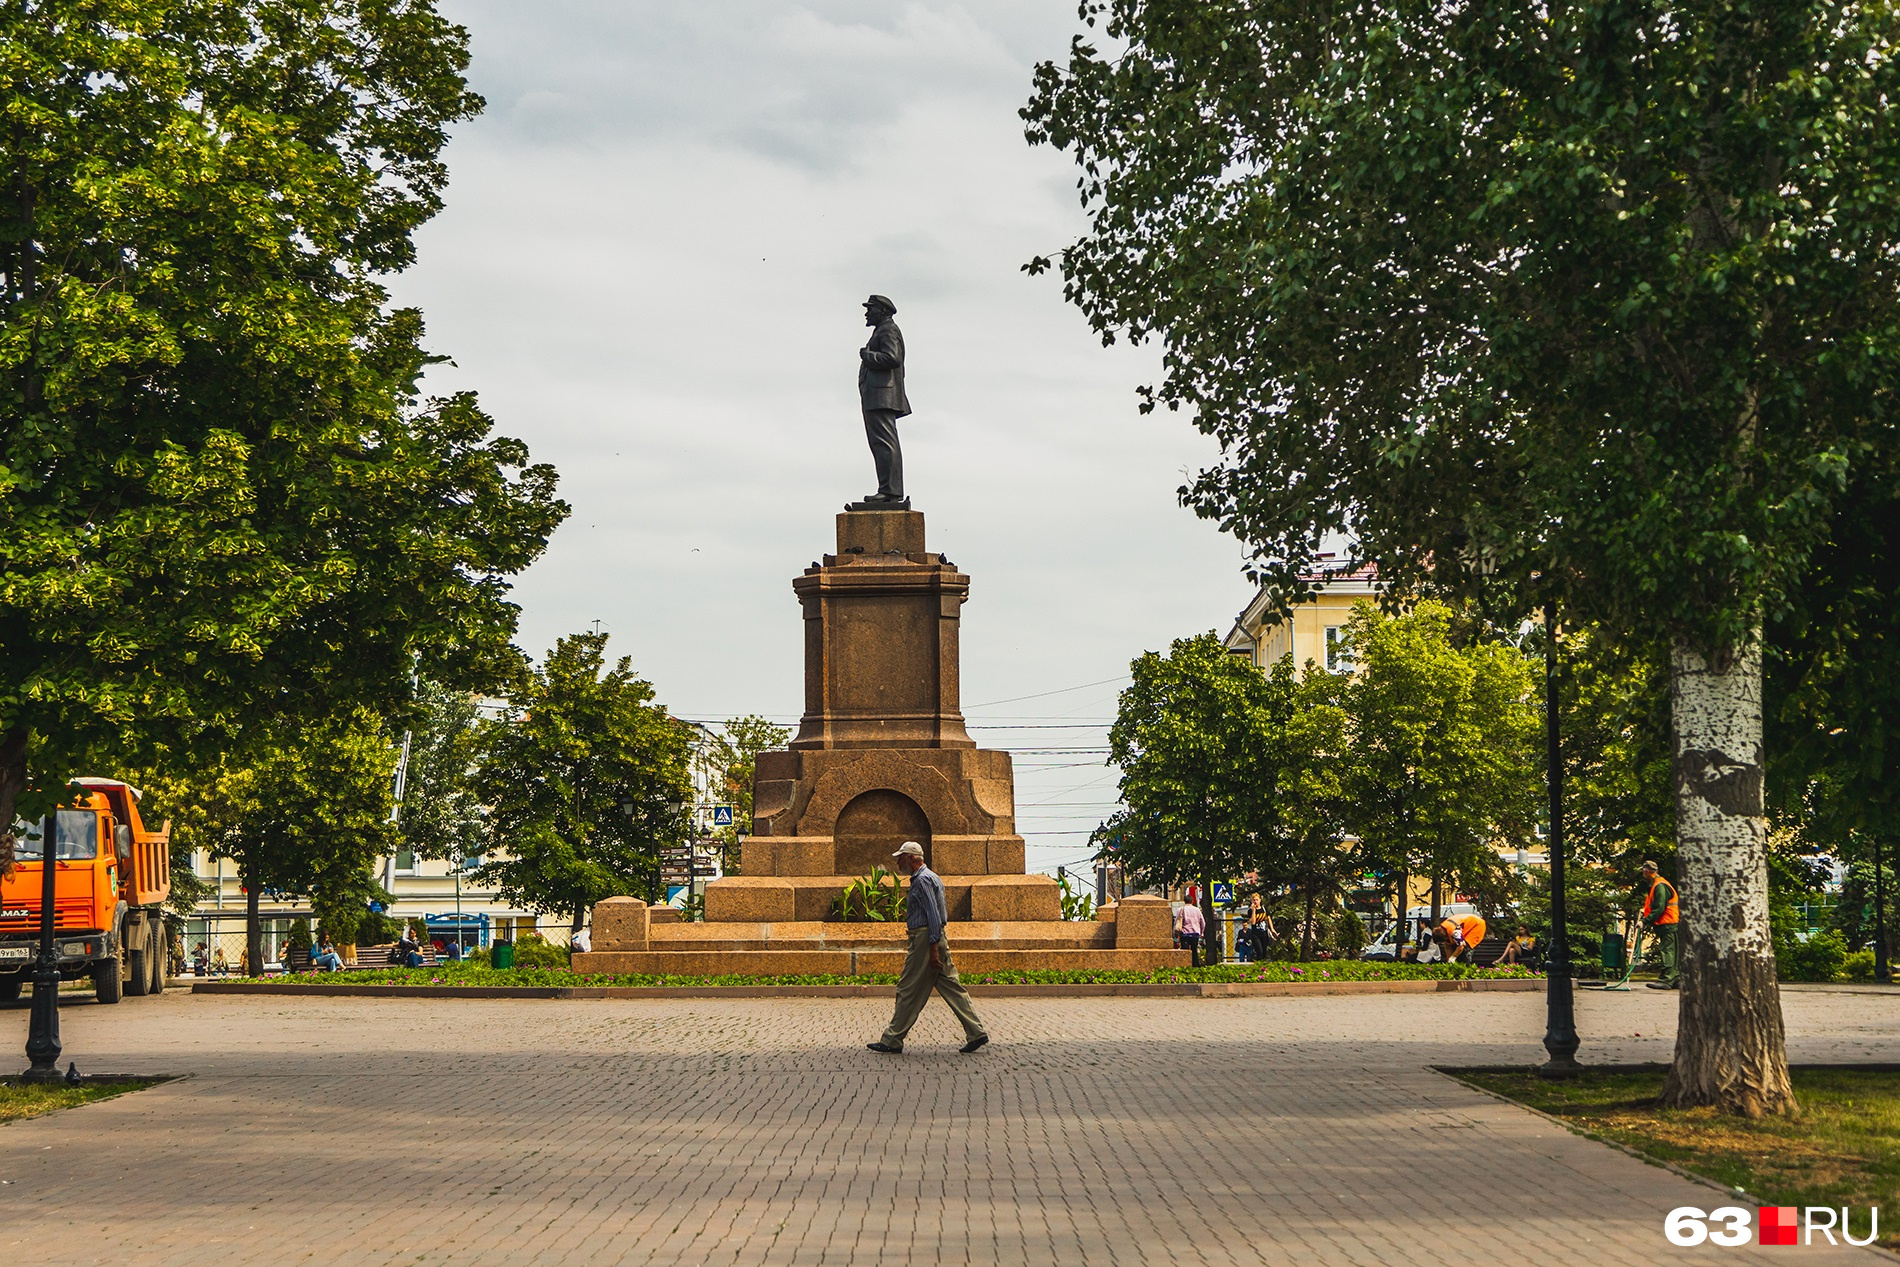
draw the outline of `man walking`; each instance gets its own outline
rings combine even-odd
[[[1647,886],[1641,916],[1643,927],[1657,940],[1661,961],[1661,975],[1658,981],[1649,983],[1650,989],[1679,989],[1676,935],[1679,918],[1678,894],[1672,885],[1660,876],[1655,861],[1645,861],[1642,868],[1643,879]]]
[[[903,337],[894,320],[895,304],[885,296],[873,294],[864,303],[866,325],[874,328],[871,338],[860,351],[859,384],[861,407],[868,444],[872,451],[878,482],[877,492],[866,497],[861,505],[868,508],[908,509],[904,488],[903,463],[896,419],[912,413],[905,389],[905,351]]]
[[[990,1040],[956,971],[944,933],[947,907],[944,889],[938,876],[926,866],[921,844],[908,840],[892,857],[911,874],[908,904],[909,949],[897,988],[894,1017],[881,1040],[867,1044],[870,1050],[887,1054],[900,1054],[905,1037],[915,1023],[933,987],[941,994],[965,1029],[966,1042],[960,1051],[973,1054]]]

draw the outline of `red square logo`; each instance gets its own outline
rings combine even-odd
[[[1764,1246],[1797,1245],[1797,1207],[1759,1207],[1758,1212],[1758,1244]]]

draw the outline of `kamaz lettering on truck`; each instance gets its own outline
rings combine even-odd
[[[167,944],[162,907],[169,894],[169,821],[160,831],[147,831],[138,815],[140,792],[117,780],[89,778],[73,781],[78,794],[42,821],[16,825],[15,869],[0,882],[0,1000],[13,1000],[32,979],[38,957],[45,858],[50,842],[55,870],[55,942],[62,980],[91,977],[99,1003],[118,1003],[123,993],[141,995],[164,990]]]

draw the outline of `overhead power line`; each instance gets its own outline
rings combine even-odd
[[[1124,673],[1111,678],[1071,687],[965,706],[967,708],[983,708],[1066,693],[1121,681],[1126,679],[1131,675]]]

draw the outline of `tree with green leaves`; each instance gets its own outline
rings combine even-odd
[[[483,825],[486,862],[474,873],[479,882],[493,884],[506,900],[535,911],[567,915],[577,931],[594,904],[610,896],[634,895],[657,901],[654,885],[662,849],[686,840],[692,787],[688,772],[690,734],[655,702],[652,685],[635,675],[627,658],[605,667],[605,633],[564,636],[518,689],[503,717],[486,725],[475,777],[475,790],[488,811]]]
[[[1290,663],[1264,674],[1228,653],[1212,633],[1175,641],[1166,655],[1147,652],[1131,663],[1132,684],[1123,691],[1109,736],[1110,762],[1121,770],[1119,788],[1124,807],[1095,833],[1096,841],[1145,883],[1198,885],[1209,930],[1215,929],[1211,883],[1258,869],[1264,884],[1294,886],[1309,910],[1335,891],[1346,863],[1336,816],[1338,790],[1330,767],[1343,735],[1343,714],[1302,711],[1302,688]]]
[[[416,311],[391,308],[380,278],[413,261],[413,231],[441,208],[446,130],[482,105],[466,85],[467,35],[424,0],[48,0],[0,8],[0,500],[0,827],[40,813],[101,756],[156,743],[209,764],[282,718],[315,718],[365,704],[390,712],[405,699],[412,672],[467,687],[498,679],[512,661],[507,578],[535,559],[566,510],[553,496],[554,474],[516,441],[497,437],[471,394],[424,400],[418,381],[431,356]]]
[[[1091,231],[1060,256],[1066,291],[1100,333],[1164,341],[1164,379],[1145,401],[1189,410],[1225,456],[1182,491],[1187,502],[1254,546],[1257,568],[1296,595],[1324,532],[1346,531],[1397,591],[1449,590],[1476,596],[1504,619],[1556,601],[1567,617],[1668,646],[1683,927],[1679,1038],[1664,1100],[1756,1115],[1793,1109],[1770,939],[1762,716],[1762,625],[1802,582],[1855,468],[1895,446],[1884,408],[1900,379],[1900,207],[1900,132],[1893,125],[1900,15],[1888,7],[1827,0],[1549,4],[1494,0],[1458,5],[1086,0],[1082,12],[1111,44],[1078,37],[1065,66],[1041,65],[1025,115],[1030,139],[1073,151]]]
[[[1435,922],[1447,880],[1457,889],[1503,896],[1499,844],[1527,842],[1536,819],[1539,785],[1534,764],[1540,735],[1534,680],[1518,648],[1491,640],[1453,645],[1453,610],[1429,600],[1402,616],[1386,616],[1365,601],[1356,605],[1346,629],[1345,649],[1352,662],[1352,678],[1343,691],[1343,706],[1350,718],[1350,754],[1344,779],[1348,821],[1367,855],[1401,877],[1421,874],[1431,877]]]
[[[482,720],[475,695],[426,680],[418,682],[410,729],[405,732],[408,752],[397,825],[402,847],[419,857],[465,859],[479,854],[482,840],[482,806],[473,784],[482,741]]]
[[[246,942],[250,972],[262,971],[261,898],[266,891],[310,897],[325,934],[347,941],[371,898],[389,896],[373,883],[372,863],[395,845],[396,833],[389,820],[397,748],[379,717],[361,708],[341,715],[306,720],[284,719],[247,728],[240,743],[219,764],[205,768],[189,758],[169,760],[141,775],[151,811],[172,820],[175,847],[203,849],[235,861],[246,895]]]
[[[1297,956],[1304,962],[1312,957],[1321,916],[1334,908],[1347,885],[1356,879],[1366,862],[1363,850],[1349,836],[1350,813],[1351,717],[1346,704],[1347,679],[1307,665],[1303,674],[1288,654],[1266,671],[1258,703],[1260,714],[1255,742],[1259,745],[1262,800],[1248,854],[1249,870],[1256,872],[1261,888],[1284,890],[1302,905]]]
[[[724,797],[734,806],[734,821],[731,826],[714,830],[713,841],[720,853],[722,869],[728,874],[737,874],[741,840],[750,832],[757,758],[761,753],[782,748],[792,735],[791,729],[770,722],[762,716],[751,714],[728,720],[716,740],[714,756],[718,774],[714,793]]]

